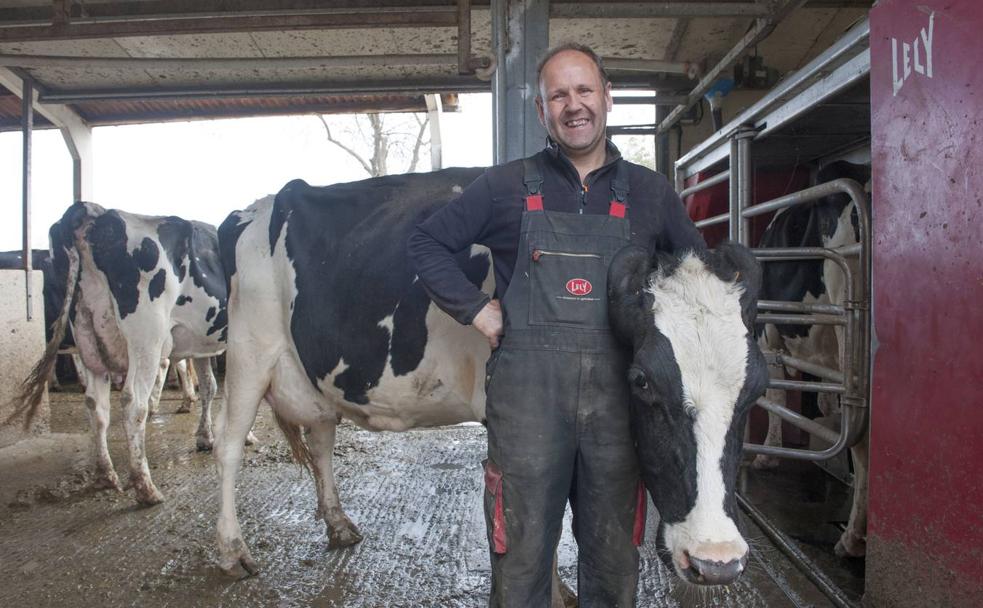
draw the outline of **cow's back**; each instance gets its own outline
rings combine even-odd
[[[401,397],[385,393],[385,388],[414,378],[414,390],[439,400],[443,387],[429,385],[428,345],[434,333],[443,341],[446,331],[432,327],[436,314],[449,324],[448,332],[469,332],[434,307],[417,279],[405,252],[406,239],[421,220],[453,199],[481,173],[481,169],[452,169],[432,173],[393,176],[315,188],[298,179],[289,183],[273,198],[259,201],[247,210],[233,214],[219,229],[220,248],[230,281],[230,350],[236,339],[236,314],[249,315],[270,291],[277,294],[279,311],[267,310],[267,324],[289,344],[310,384],[322,394],[334,394],[349,407],[395,401]],[[490,273],[490,260],[487,254],[472,256],[469,250],[458,257],[470,279],[480,287]]]

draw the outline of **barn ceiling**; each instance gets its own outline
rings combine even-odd
[[[425,110],[424,94],[490,90],[489,81],[472,72],[492,55],[489,1],[471,1],[470,69],[462,70],[458,60],[458,8],[455,0],[347,0],[328,2],[301,0],[0,0],[0,70],[13,80],[26,75],[35,81],[42,102],[65,104],[92,125],[191,118],[284,113]],[[693,64],[704,70],[726,55],[774,1],[581,2],[555,0],[551,3],[550,44],[573,40],[590,44],[607,60],[623,59],[631,70],[612,70],[616,83],[686,93],[698,80],[641,70],[643,60]],[[800,67],[832,43],[855,21],[867,14],[871,0],[810,0],[786,17],[756,49],[766,63],[783,74]],[[20,102],[10,91],[0,86],[0,130],[19,128]]]

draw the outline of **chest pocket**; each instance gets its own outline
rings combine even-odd
[[[529,325],[564,325],[594,328],[604,328],[608,326],[606,281],[609,260],[600,254],[563,251],[558,248],[532,248],[529,254],[529,283],[530,287],[529,316]]]

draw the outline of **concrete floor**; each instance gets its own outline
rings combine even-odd
[[[52,394],[52,436],[0,450],[0,606],[137,606],[154,608],[172,606],[476,607],[486,605],[489,572],[480,502],[484,430],[478,425],[437,430],[374,434],[346,424],[339,430],[336,463],[343,505],[366,537],[358,546],[329,552],[323,525],[314,520],[315,498],[312,479],[289,460],[289,452],[265,407],[254,431],[262,443],[247,450],[238,490],[240,520],[245,538],[262,569],[260,576],[232,582],[214,566],[214,528],[218,504],[216,475],[211,455],[194,451],[195,414],[173,414],[179,404],[177,393],[167,391],[159,412],[148,421],[148,453],[154,479],[167,501],[153,508],[138,508],[130,493],[94,492],[87,488],[88,426],[80,393]],[[652,506],[644,548],[638,606],[704,606],[741,607],[830,606],[829,602],[775,550],[750,522],[745,522],[754,553],[748,573],[732,587],[710,592],[683,586],[669,576],[654,554],[655,518]],[[114,405],[110,442],[112,456],[123,480],[127,461],[118,407]],[[560,548],[561,576],[575,587],[576,546],[566,533]]]

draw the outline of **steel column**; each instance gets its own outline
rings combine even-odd
[[[750,237],[751,229],[750,220],[743,216],[744,210],[750,207],[753,203],[753,193],[752,189],[754,176],[750,150],[751,141],[755,134],[754,128],[746,127],[741,127],[736,134],[737,145],[739,174],[736,176],[738,197],[738,212],[741,216],[736,228],[737,242],[747,247],[751,246]]]
[[[536,65],[539,58],[548,49],[550,0],[491,0],[492,35],[498,66],[493,79],[493,88],[495,164],[526,157],[542,149],[546,135],[534,108],[534,100],[538,92]]]
[[[741,212],[743,209],[741,205],[739,191],[742,172],[741,163],[741,156],[739,152],[737,138],[732,138],[730,142],[730,167],[729,172],[730,176],[729,189],[729,225],[728,238],[735,242],[739,242],[739,235],[738,231],[741,223]]]
[[[662,133],[655,136],[655,156],[656,170],[664,175],[668,178],[671,174],[672,163],[670,161],[670,148],[669,133]],[[661,105],[656,105],[655,110],[655,123],[657,124],[666,117],[671,110],[671,106]]]
[[[31,273],[32,269],[31,240],[31,168],[33,124],[33,106],[34,88],[32,80],[25,78],[22,84],[22,94],[21,115],[23,139],[22,174],[22,211],[23,261],[25,273],[25,291],[27,320],[32,321],[32,280]]]

